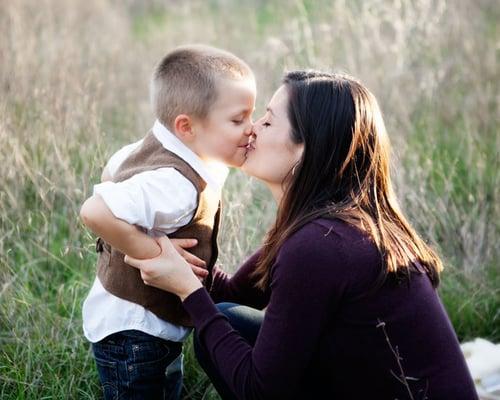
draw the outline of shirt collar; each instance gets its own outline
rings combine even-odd
[[[160,142],[164,148],[174,153],[188,163],[207,183],[209,185],[220,191],[222,188],[227,177],[229,171],[228,167],[221,163],[217,162],[207,162],[203,160],[183,143],[176,135],[171,132],[158,120],[156,120],[152,129],[154,135]]]

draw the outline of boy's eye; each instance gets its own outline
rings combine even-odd
[[[269,122],[264,122],[263,125],[265,127],[267,127],[271,125]]]

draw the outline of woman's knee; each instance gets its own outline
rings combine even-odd
[[[237,331],[249,342],[253,344],[260,329],[264,316],[264,312],[260,310],[250,307],[234,303],[219,303],[216,305],[218,309],[228,320],[232,328]]]
[[[254,343],[264,316],[264,312],[253,308],[235,303],[227,302],[222,302],[215,305],[220,313],[221,313],[227,318],[229,323],[234,330],[238,331],[240,335],[244,337],[249,343]],[[195,354],[198,360],[202,359],[206,357],[206,351],[198,336],[198,332],[194,332],[193,341]]]
[[[226,302],[216,303],[216,307],[220,313],[221,312],[224,315],[229,319],[230,319],[236,315],[237,315],[238,311],[238,309],[243,306],[236,303]]]

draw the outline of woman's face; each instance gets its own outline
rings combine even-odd
[[[289,121],[287,112],[288,100],[287,88],[283,85],[276,91],[268,105],[265,115],[255,122],[253,129],[253,139],[249,143],[246,156],[246,160],[242,167],[243,171],[249,175],[253,176],[271,185],[281,184],[292,169],[300,159],[303,149],[303,145],[293,143],[291,136],[291,127]]]

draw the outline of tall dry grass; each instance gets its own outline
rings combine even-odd
[[[0,314],[0,397],[8,399],[42,398],[95,398],[99,392],[93,362],[81,332],[81,303],[92,281],[94,258],[91,238],[77,221],[78,209],[99,175],[107,157],[120,146],[143,135],[153,123],[148,100],[148,82],[153,65],[168,50],[182,43],[203,42],[226,48],[246,59],[256,72],[259,92],[257,116],[278,84],[284,69],[308,67],[344,70],[364,80],[380,101],[394,146],[394,175],[404,210],[423,235],[437,246],[446,263],[441,294],[461,340],[480,335],[500,340],[499,206],[498,69],[499,34],[496,25],[500,12],[496,0],[464,1],[427,0],[317,1],[260,1],[248,3],[224,0],[160,1],[72,0],[0,2]],[[220,262],[231,270],[257,245],[273,217],[274,205],[264,187],[234,170],[227,183]],[[186,398],[213,397],[188,350]]]

